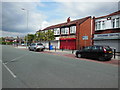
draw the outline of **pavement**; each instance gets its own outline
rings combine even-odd
[[[75,55],[75,52],[78,50],[63,50],[59,49],[58,51],[58,48],[55,52],[55,50],[51,50],[45,49],[44,51],[48,53],[52,53],[62,55],[67,54]],[[113,56],[112,60],[120,60],[120,54],[118,53],[117,52],[115,57]],[[28,49],[26,46],[17,46],[19,47],[15,47],[15,48]],[[69,56],[70,56],[71,55],[69,55]]]

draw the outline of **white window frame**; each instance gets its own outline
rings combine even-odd
[[[47,31],[49,30],[45,30],[45,33],[49,32]]]
[[[54,28],[54,35],[60,35],[60,28]]]
[[[115,28],[116,27],[115,23],[115,19],[112,19],[112,28]]]
[[[65,28],[61,28],[61,34],[65,34]]]
[[[70,34],[75,34],[76,32],[76,26],[71,26],[70,29]]]
[[[101,24],[103,31],[105,28],[105,21],[102,21],[102,26]]]
[[[65,30],[65,34],[69,34],[69,27],[66,27]]]
[[[120,26],[120,20],[119,22],[120,19],[118,18],[116,18],[116,28],[120,27],[119,24]],[[117,26],[117,24],[118,24],[118,25]]]
[[[101,30],[101,21],[98,21],[98,30]]]

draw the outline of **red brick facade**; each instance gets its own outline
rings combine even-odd
[[[92,39],[93,33],[92,24],[93,26],[92,18],[88,18],[87,20],[82,23],[78,25],[77,24],[77,29],[76,38],[77,36],[76,43],[76,49],[78,49],[88,46],[92,45],[93,43]],[[89,38],[86,40],[83,39],[84,35],[85,36]]]
[[[67,19],[67,22],[65,23],[63,23],[51,26],[44,29],[43,31],[52,29],[56,28],[60,28],[60,35],[57,35],[57,37],[60,37],[60,49],[80,49],[86,46],[92,45],[93,43],[92,38],[93,34],[93,30],[94,30],[92,26],[95,24],[93,24],[93,20],[90,15],[89,17],[87,17],[80,19],[72,21],[71,21]],[[61,33],[61,28],[62,28],[65,27],[69,28],[69,33],[64,35],[62,34]],[[70,32],[70,27],[72,26],[76,26],[76,33],[72,34]],[[84,37],[88,37],[85,39],[84,41]],[[73,38],[75,39],[70,39]],[[74,38],[73,36],[74,34]]]

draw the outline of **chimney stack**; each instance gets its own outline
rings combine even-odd
[[[67,18],[67,23],[71,22],[70,21],[70,17]]]

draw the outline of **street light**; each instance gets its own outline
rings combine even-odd
[[[26,20],[27,24],[26,22],[27,28],[28,31],[28,19],[29,11],[26,9],[22,8],[22,10],[26,11]],[[27,47],[28,41],[28,37],[26,37],[26,49]]]

